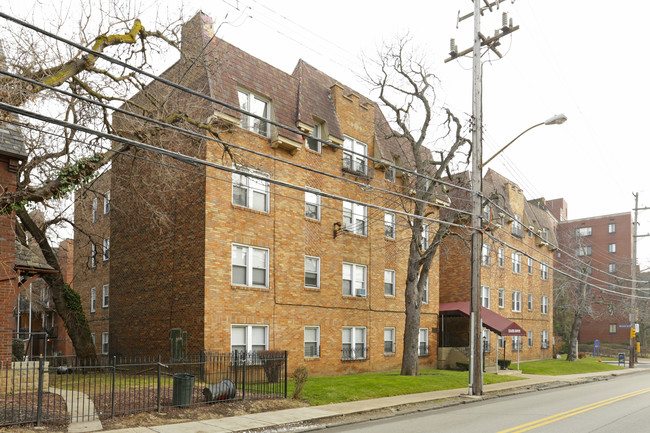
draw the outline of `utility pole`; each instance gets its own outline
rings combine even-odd
[[[639,208],[638,201],[639,192],[633,194],[635,199],[634,216],[632,231],[632,238],[633,242],[632,251],[632,268],[631,272],[632,286],[631,309],[629,317],[630,317],[630,345],[631,349],[630,356],[629,367],[634,368],[636,360],[637,333],[636,327],[638,323],[638,311],[636,303],[637,271],[637,238],[641,237],[650,236],[650,234],[640,235],[637,234],[638,217],[638,210],[649,210],[649,207]]]
[[[458,22],[473,16],[474,18],[473,47],[459,53],[452,38],[450,45],[450,57],[445,62],[449,61],[472,52],[473,65],[472,142],[472,169],[471,174],[472,206],[471,225],[473,229],[471,237],[471,259],[470,306],[470,368],[469,391],[470,395],[483,395],[482,340],[482,328],[480,295],[481,283],[481,254],[483,238],[481,217],[482,213],[482,79],[481,48],[486,46],[501,58],[502,56],[496,48],[499,44],[499,39],[520,27],[512,27],[512,22],[508,23],[507,14],[503,14],[501,31],[497,30],[492,38],[487,38],[480,32],[480,17],[487,8],[491,13],[494,7],[498,8],[502,0],[497,0],[492,3],[487,0],[482,0],[486,5],[481,8],[481,0],[474,0],[474,12],[458,18]]]

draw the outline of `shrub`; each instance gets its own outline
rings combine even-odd
[[[459,370],[464,371],[469,371],[469,362],[467,361],[457,361],[456,364]]]
[[[292,379],[293,377],[295,387],[294,388],[293,398],[296,399],[300,398],[301,393],[308,378],[308,369],[304,366],[299,366],[292,374]]]
[[[22,339],[13,339],[12,344],[12,355],[13,361],[21,361],[24,359],[25,353],[25,348],[24,343]]]
[[[584,352],[579,352],[578,354],[578,358],[581,359],[583,359],[587,357],[587,354]]]
[[[499,359],[498,362],[499,368],[504,370],[509,368],[508,367],[510,366],[511,362],[511,360],[503,359]]]

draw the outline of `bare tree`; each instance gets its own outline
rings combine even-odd
[[[403,153],[407,155],[408,160],[398,162],[418,174],[402,177],[404,190],[412,196],[413,200],[402,200],[402,205],[406,211],[415,216],[407,218],[411,236],[409,248],[405,294],[405,319],[404,346],[401,371],[401,375],[415,375],[419,374],[418,355],[418,336],[423,298],[428,277],[433,260],[443,239],[451,234],[449,222],[459,219],[457,214],[448,214],[445,222],[430,225],[424,218],[439,218],[439,212],[435,203],[437,198],[445,200],[446,188],[440,181],[452,178],[451,169],[471,142],[462,136],[462,122],[448,109],[440,110],[437,106],[435,88],[438,83],[422,56],[413,51],[410,37],[400,37],[395,43],[385,46],[376,59],[370,61],[366,70],[367,79],[377,92],[388,114],[392,129],[386,131],[386,137],[395,139],[401,144]],[[441,126],[441,130],[434,139],[435,129]],[[431,236],[423,236],[427,231]],[[426,237],[430,241],[425,244]]]

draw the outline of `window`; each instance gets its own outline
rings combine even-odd
[[[95,268],[96,266],[96,253],[97,255],[96,249],[96,245],[93,243],[91,243],[91,249],[90,262],[91,268]]]
[[[528,310],[533,310],[533,294],[528,294],[528,306],[527,304]]]
[[[94,347],[96,339],[95,334],[96,333],[91,333],[91,341]]]
[[[609,324],[609,333],[612,334],[616,334],[617,332],[617,326],[614,322],[613,324]]]
[[[547,330],[542,330],[541,333],[541,348],[543,348],[544,349],[549,347],[549,335]]]
[[[420,248],[421,250],[425,250],[428,248],[429,244],[429,225],[425,223],[423,223],[421,227],[421,243]]]
[[[505,349],[505,338],[503,336],[499,336],[498,339],[498,347],[501,349]]]
[[[608,266],[608,272],[611,273],[616,273],[616,264],[614,263],[609,263]]]
[[[366,359],[366,327],[343,327],[342,332],[342,360],[349,360]]]
[[[548,228],[542,228],[541,230],[541,234],[540,236],[543,241],[548,242],[549,236],[549,232]]]
[[[498,250],[498,256],[497,254],[498,262],[498,266],[503,267],[505,266],[505,253],[504,248],[500,247]]]
[[[318,193],[306,191],[305,194],[305,217],[310,219],[317,220],[321,220],[321,197]],[[318,191],[317,189],[313,191]]]
[[[110,252],[109,254],[110,248],[110,242],[109,238],[105,238],[104,240],[103,238],[103,261],[108,261],[110,257]]]
[[[242,90],[238,90],[238,96],[240,108],[264,119],[269,119],[269,102],[258,96]],[[269,136],[269,130],[267,121],[256,118],[242,113],[241,127],[245,129],[267,137]]]
[[[364,236],[366,235],[367,217],[367,210],[366,206],[346,201],[343,201],[343,229],[352,233]]]
[[[395,173],[395,169],[391,167],[387,167],[384,172],[385,180],[390,182],[395,183],[396,179]]]
[[[540,267],[541,271],[541,279],[544,280],[548,280],[549,278],[548,264],[544,262],[542,262]]]
[[[357,264],[343,263],[343,295],[347,296],[366,297],[366,266]]]
[[[234,205],[240,206],[263,212],[269,212],[269,206],[270,186],[269,182],[257,178],[251,177],[238,173],[233,173],[232,178],[232,201]],[[245,172],[249,172],[262,177],[269,177],[268,174],[240,166],[234,168]]]
[[[523,231],[521,221],[521,217],[522,216],[514,214],[514,220],[512,226],[512,233],[517,236],[522,237],[523,237]]]
[[[515,273],[521,273],[522,258],[521,253],[513,252],[512,255],[512,271]]]
[[[389,239],[395,239],[396,237],[395,215],[396,214],[387,212],[386,211],[384,220],[385,224],[385,237]]]
[[[311,358],[320,357],[320,328],[317,326],[306,326],[304,329],[304,357]]]
[[[527,263],[528,273],[532,275],[533,273],[533,259],[530,257],[528,257]]]
[[[490,342],[490,330],[488,329],[482,329],[482,333],[483,351],[485,352],[489,352],[491,351]]]
[[[528,346],[531,347],[533,346],[533,332],[534,331],[530,330],[528,332]]]
[[[105,355],[109,354],[109,333],[107,332],[103,332],[102,335],[102,344],[101,353]]]
[[[311,256],[305,256],[305,265],[304,269],[305,277],[305,287],[314,288],[320,288],[320,258]]]
[[[395,337],[395,330],[394,326],[389,328],[384,328],[384,354],[393,354],[396,352]]]
[[[109,304],[109,285],[103,285],[102,290],[102,308],[108,308]]]
[[[610,243],[608,246],[608,252],[611,253],[616,253],[616,243]]]
[[[546,314],[548,314],[549,310],[549,300],[548,296],[542,296],[541,299],[541,313]]]
[[[521,310],[521,292],[519,291],[513,291],[512,294],[512,311],[516,312],[520,312]]]
[[[395,296],[395,271],[393,270],[385,270],[384,273],[384,279],[385,295],[388,296]]]
[[[421,356],[428,356],[429,354],[428,339],[428,329],[426,328],[420,328],[419,330],[418,349],[418,355]]]
[[[481,286],[481,305],[486,308],[490,310],[490,290],[489,286]]]
[[[99,200],[95,197],[92,201],[92,221],[94,224],[97,220],[98,201]]]
[[[424,289],[422,296],[422,302],[428,304],[429,302],[429,280],[428,275],[425,280]]]
[[[498,291],[498,304],[499,308],[504,308],[505,304],[505,290],[502,288],[501,287]]]
[[[366,160],[367,152],[367,145],[350,137],[344,137],[343,169],[364,175],[367,174],[367,164]]]
[[[481,260],[482,265],[486,266],[490,266],[491,262],[490,253],[490,244],[483,243],[482,247]]]
[[[512,350],[518,351],[522,351],[521,336],[513,336],[512,339]]]
[[[611,234],[616,232],[616,225],[615,223],[612,223],[608,224],[608,233],[610,233]]]
[[[268,262],[269,250],[267,249],[236,244],[232,244],[232,257],[231,262],[232,270],[232,284],[244,286],[268,287]]]
[[[91,288],[90,297],[90,312],[95,312],[96,310],[96,290],[93,286],[93,288]]]
[[[575,253],[578,256],[591,256],[592,254],[592,247],[590,246],[583,246],[576,248]]]
[[[310,137],[307,137],[306,142],[306,147],[310,150],[320,153],[321,151],[321,142],[318,140],[322,139],[322,123],[315,122],[313,131]]]
[[[268,325],[231,325],[231,352],[241,352],[239,353],[255,352],[268,349]]]
[[[103,212],[105,215],[109,213],[110,211],[110,191],[107,191],[104,195],[103,208]]]
[[[582,227],[580,228],[576,228],[575,231],[575,237],[578,238],[578,237],[591,236],[592,234],[592,227]]]

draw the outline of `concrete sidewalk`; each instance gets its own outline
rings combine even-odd
[[[114,433],[222,433],[239,432],[260,429],[267,431],[281,429],[285,432],[291,428],[304,431],[315,424],[321,428],[331,425],[345,424],[344,418],[356,415],[369,415],[382,410],[400,414],[407,413],[410,406],[430,402],[451,399],[455,400],[443,406],[459,404],[458,399],[484,400],[499,395],[514,394],[548,388],[588,382],[626,374],[650,372],[650,369],[627,369],[604,372],[559,376],[547,376],[518,374],[523,380],[484,385],[485,396],[468,396],[468,388],[446,390],[404,395],[359,401],[290,409],[208,420],[147,427],[130,428],[110,431]],[[390,414],[379,415],[375,417],[390,416]]]

